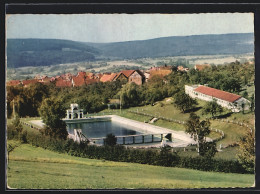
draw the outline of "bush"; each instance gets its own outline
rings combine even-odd
[[[27,131],[23,131],[21,137],[22,144],[23,143],[27,143],[28,142],[27,139]]]
[[[21,141],[24,143],[29,143],[34,146],[40,147],[61,153],[66,153],[73,156],[88,158],[108,160],[112,161],[127,162],[162,166],[173,167],[189,168],[198,170],[209,171],[223,172],[230,173],[254,173],[253,170],[249,171],[245,170],[241,164],[236,160],[229,161],[225,160],[217,159],[208,159],[204,157],[200,156],[194,157],[180,156],[176,153],[173,153],[171,147],[164,147],[159,150],[148,149],[146,150],[140,149],[126,148],[122,145],[106,146],[101,146],[89,145],[88,142],[83,142],[79,143],[75,142],[71,139],[66,140],[60,139],[56,139],[52,137],[41,134],[36,134],[32,132],[26,131],[21,135]],[[12,125],[8,125],[7,129],[8,139],[18,139],[18,133]]]
[[[107,146],[112,146],[116,145],[117,141],[117,139],[114,134],[110,133],[111,134],[107,134],[106,138],[104,140],[104,145]]]

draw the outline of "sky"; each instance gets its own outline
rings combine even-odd
[[[173,36],[183,36],[207,34],[247,33],[254,32],[254,18],[253,13],[205,13],[201,14],[71,14],[67,15],[61,14],[22,14],[6,15],[6,38],[37,38],[60,39],[64,39],[77,41],[101,43],[151,39],[155,38]]]

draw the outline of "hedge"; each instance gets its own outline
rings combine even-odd
[[[71,139],[63,140],[55,139],[45,135],[41,134],[36,135],[33,133],[28,133],[22,132],[23,135],[19,135],[12,126],[8,125],[7,130],[8,139],[16,139],[20,138],[23,143],[28,143],[34,146],[40,147],[61,153],[66,153],[73,156],[89,158],[94,159],[100,159],[112,161],[127,162],[145,164],[161,166],[187,168],[206,171],[210,171],[230,173],[253,173],[255,172],[245,170],[240,163],[236,160],[210,159],[204,158],[200,156],[194,157],[180,156],[166,147],[161,148],[160,150],[156,149],[141,149],[127,148],[121,145],[111,146],[102,146],[90,145],[86,142],[79,143],[75,142]]]

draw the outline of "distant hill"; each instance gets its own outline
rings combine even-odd
[[[109,43],[88,43],[65,40],[49,39],[7,39],[7,66],[10,67],[37,66],[44,66],[65,63],[88,61],[94,61],[98,59],[112,58],[121,59],[132,59],[148,57],[183,56],[188,55],[207,55],[230,54],[241,54],[254,52],[254,33],[241,33],[239,34],[205,35],[181,36],[166,37],[146,40]]]
[[[71,41],[69,40],[47,39],[7,39],[7,66],[10,67],[36,66],[45,66],[64,63],[69,63],[81,61],[91,61],[95,60],[95,56],[100,54],[97,49],[80,42]]]
[[[199,55],[207,55],[230,54],[237,54],[250,53],[254,52],[254,33],[244,33],[242,34],[233,34],[211,35],[180,36],[166,37],[147,40],[112,43],[99,43],[86,43],[91,46],[92,46],[101,50],[103,55],[109,57],[127,58],[129,59],[133,58],[154,57],[176,56]]]

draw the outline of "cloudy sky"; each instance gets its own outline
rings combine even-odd
[[[72,14],[68,15],[56,14],[41,15],[31,14],[24,14],[6,15],[6,38],[39,38],[64,39],[87,42],[114,42],[151,39],[154,38],[172,36],[182,36],[206,34],[246,33],[250,32],[254,32],[254,28],[253,13],[210,13],[206,14]]]

